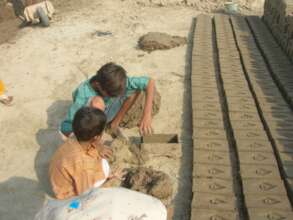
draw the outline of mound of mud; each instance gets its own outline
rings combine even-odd
[[[130,128],[137,127],[142,117],[144,108],[145,100],[145,93],[141,93],[129,111],[127,112],[122,121],[120,124],[121,127]],[[159,111],[161,103],[161,97],[159,92],[157,90],[155,93],[153,104],[152,112],[152,116],[156,115]]]
[[[163,172],[154,170],[151,168],[147,168],[141,167],[143,168],[133,168],[127,169],[127,173],[125,177],[125,179],[122,183],[122,186],[127,188],[147,194],[151,195],[159,199],[163,200],[167,199],[172,196],[173,191],[172,184],[171,180],[169,176]]]
[[[150,32],[139,38],[138,45],[140,49],[150,52],[156,50],[165,50],[169,49],[183,45],[187,43],[187,39],[186,37],[172,36],[165,33],[155,32]]]

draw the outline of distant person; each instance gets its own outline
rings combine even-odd
[[[93,77],[81,83],[73,93],[73,103],[70,107],[65,120],[61,123],[61,133],[67,137],[72,134],[72,120],[77,110],[84,106],[89,106],[103,110],[107,117],[107,123],[109,124],[109,128],[113,131],[117,130],[122,122],[127,126],[128,121],[124,122],[125,116],[128,112],[143,96],[142,92],[145,92],[145,100],[143,106],[137,106],[133,111],[135,114],[129,116],[130,120],[135,120],[136,115],[140,115],[140,120],[136,122],[139,127],[140,134],[147,134],[152,133],[152,116],[159,110],[154,108],[154,105],[159,107],[160,97],[155,88],[155,81],[149,77],[145,76],[135,77],[128,77],[124,68],[114,63],[107,63],[101,67]]]
[[[105,184],[112,177],[117,177],[115,172],[113,176],[110,175],[110,167],[106,159],[112,155],[112,150],[104,146],[101,140],[106,123],[106,116],[103,111],[90,107],[82,107],[75,115],[73,122],[73,131],[76,139],[69,139],[61,146],[57,150],[50,161],[49,172],[49,177],[54,194],[59,199],[66,199],[79,195],[93,187],[99,187]]]
[[[13,96],[10,96],[6,93],[6,89],[4,84],[3,81],[0,80],[0,102],[5,105],[11,105],[13,100]]]

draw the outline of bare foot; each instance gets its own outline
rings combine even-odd
[[[12,105],[13,97],[14,96],[2,96],[4,97],[0,97],[0,102],[5,105],[10,106]]]

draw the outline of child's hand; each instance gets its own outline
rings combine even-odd
[[[141,135],[143,135],[152,134],[153,132],[151,125],[152,120],[151,116],[143,116],[143,117],[139,125],[139,131]]]
[[[108,159],[112,156],[113,152],[111,148],[103,146],[103,148],[102,146],[100,152],[99,150],[99,155],[103,158]]]
[[[123,180],[126,173],[126,171],[122,168],[117,168],[116,170],[112,171],[111,175],[108,177],[111,178],[109,179],[116,178],[122,181]]]

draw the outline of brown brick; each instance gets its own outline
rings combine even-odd
[[[229,116],[231,121],[248,120],[260,121],[259,115],[252,112],[229,112]]]
[[[247,164],[268,165],[277,166],[277,162],[273,153],[269,152],[247,152],[239,151],[239,158],[240,164]]]
[[[193,176],[196,178],[211,178],[228,179],[232,179],[232,170],[230,166],[218,165],[203,164],[196,163],[193,167]]]
[[[280,176],[279,171],[277,166],[258,165],[242,165],[241,163],[240,167],[240,171],[242,178],[242,179],[251,178],[262,178],[260,179],[269,178],[280,178]]]
[[[213,102],[211,103],[219,102],[219,100],[220,100],[218,96],[208,95],[199,95],[195,94],[194,96],[192,93],[192,105],[196,105],[196,103],[201,102]]]
[[[192,208],[202,209],[223,210],[227,210],[234,211],[236,208],[236,199],[230,195],[211,194],[205,193],[199,193],[195,192],[193,195],[192,204]]]
[[[233,130],[234,136],[234,137],[236,140],[240,139],[261,140],[268,140],[268,138],[264,130],[260,129],[262,130]]]
[[[220,102],[213,102],[215,103],[209,102],[197,102],[192,104],[192,109],[201,111],[213,111],[220,112],[222,111],[221,107]]]
[[[238,151],[245,151],[262,152],[273,152],[273,149],[271,143],[267,140],[253,140],[241,139],[237,139],[236,142],[237,147]]]
[[[250,194],[255,195],[257,196],[258,194],[267,195],[272,194],[281,195],[285,195],[287,194],[286,191],[283,181],[280,179],[246,179],[242,181],[243,189],[244,194],[246,195]]]
[[[230,158],[230,153],[228,152],[212,151],[198,150],[194,150],[194,154],[193,159],[194,163],[199,163],[203,164],[207,163],[210,164],[229,165],[230,167],[231,163]]]
[[[283,165],[289,165],[293,166],[293,153],[279,153],[280,158]]]
[[[251,195],[245,195],[245,202],[248,209],[253,208],[273,209],[277,209],[287,211],[291,211],[291,206],[287,197],[288,196],[284,196],[280,195],[281,196],[275,195],[257,195],[259,196]]]
[[[210,150],[213,151],[230,151],[228,141],[224,139],[194,139],[193,142],[194,149]]]
[[[283,139],[290,140],[290,138],[293,142],[293,129],[291,130],[275,129],[270,129],[270,131],[272,135],[273,138],[276,139]]]
[[[192,208],[191,213],[191,220],[239,220],[239,217],[237,212],[229,211],[216,210],[206,209],[200,209]]]
[[[209,128],[224,129],[224,124],[223,120],[212,120],[196,119],[198,120],[193,120],[193,127],[196,128]],[[195,128],[194,130],[196,130]]]
[[[288,140],[276,139],[274,139],[275,144],[277,149],[278,149],[279,152],[289,153],[293,153],[293,139],[292,141]]]
[[[286,177],[289,178],[293,178],[293,166],[289,165],[283,165],[284,172]]]
[[[254,121],[250,120],[244,121],[246,120],[240,120],[238,121],[231,121],[232,128],[235,130],[261,130],[265,129],[263,128],[263,124],[259,121]]]
[[[272,210],[270,209],[255,209],[251,208],[253,209],[248,209],[248,213],[249,219],[254,220],[292,220],[293,218],[293,212],[291,211]]]
[[[223,115],[221,111],[217,112],[209,111],[201,111],[193,110],[192,115],[193,113],[193,121],[196,122],[196,120],[223,120]]]
[[[193,134],[193,138],[198,139],[198,138],[202,138],[219,139],[225,139],[226,141],[227,136],[225,131],[220,129],[210,129],[200,128],[196,128],[198,129],[194,129]]]
[[[193,178],[193,188],[192,186],[193,192],[207,193],[226,194],[231,194],[231,196],[234,192],[233,187],[233,181],[231,180],[225,180],[214,178]]]
[[[252,112],[256,114],[257,114],[257,109],[255,105],[248,104],[244,103],[244,104],[229,103],[228,106],[229,111],[234,112],[234,111],[241,112]]]

